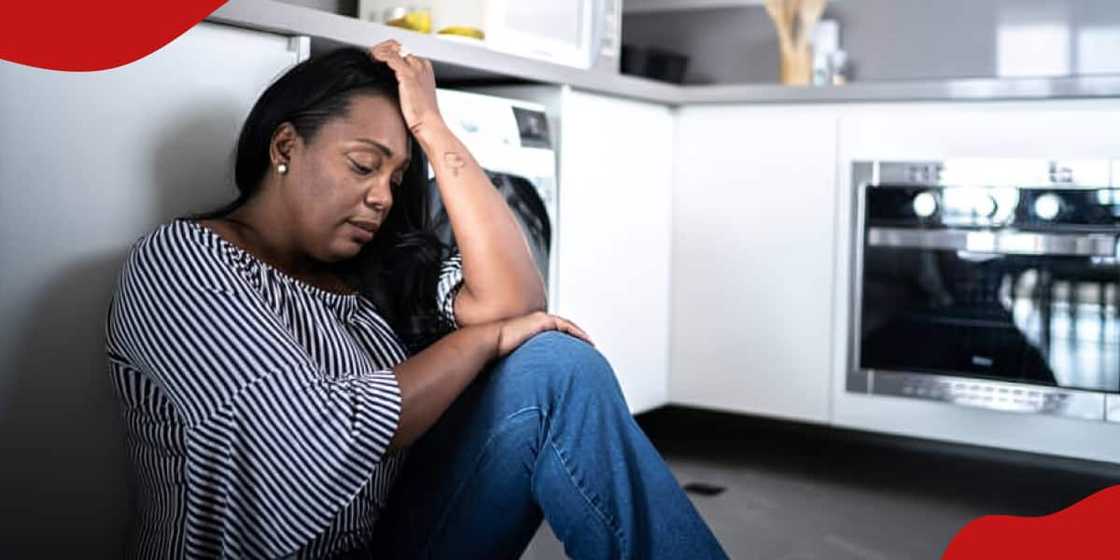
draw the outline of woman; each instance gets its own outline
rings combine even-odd
[[[498,558],[519,556],[544,517],[577,558],[640,557],[725,557],[717,543],[629,413],[611,369],[578,326],[545,312],[544,286],[514,217],[464,146],[447,128],[437,108],[432,67],[427,60],[399,53],[400,43],[386,40],[367,51],[347,47],[299,64],[267,88],[250,113],[239,138],[235,176],[240,196],[223,209],[166,222],[134,244],[121,272],[106,324],[110,370],[126,422],[138,513],[128,553],[141,557],[425,557]],[[459,247],[450,255],[426,228],[427,155]]]

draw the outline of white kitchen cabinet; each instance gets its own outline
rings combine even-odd
[[[722,106],[686,106],[678,112],[674,195],[671,304],[672,334],[669,394],[673,403],[823,423],[828,422],[831,371],[835,209],[837,112],[830,107],[794,106]]]
[[[668,107],[569,90],[564,90],[561,117],[559,244],[557,313],[571,318],[587,331],[614,368],[632,412],[642,412],[668,402],[670,257],[673,142],[673,113]]]
[[[559,201],[557,237],[556,299],[550,303],[550,311],[575,322],[586,331],[613,366],[632,413],[643,412],[668,403],[670,258],[674,147],[674,112],[667,106],[588,93],[558,86],[504,86],[471,89],[478,92],[533,101],[547,106],[554,137],[559,139]]]

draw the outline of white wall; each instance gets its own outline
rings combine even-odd
[[[234,198],[231,158],[241,123],[268,82],[297,61],[287,37],[202,22],[148,57],[112,70],[85,73],[49,71],[0,61],[0,242],[0,558],[119,558],[130,509],[121,411],[112,390],[107,368],[104,335],[106,312],[125,255],[134,240],[172,217],[217,206]]]

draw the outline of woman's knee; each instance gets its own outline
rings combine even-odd
[[[531,337],[504,359],[501,369],[507,371],[506,375],[519,376],[524,375],[529,382],[548,385],[552,389],[567,392],[574,388],[603,392],[620,391],[614,372],[606,358],[594,347],[579,338],[557,331],[546,331]]]

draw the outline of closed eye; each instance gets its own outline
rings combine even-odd
[[[351,160],[351,164],[355,171],[361,175],[368,175],[372,170],[372,169],[362,166],[356,163]]]
[[[352,160],[349,160],[354,171],[360,175],[367,175],[376,170],[361,165],[357,163]],[[399,178],[398,178],[392,183],[393,187],[400,187],[403,182],[403,172]]]

